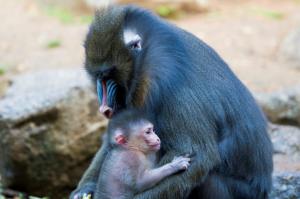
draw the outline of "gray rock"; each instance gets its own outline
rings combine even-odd
[[[92,88],[83,70],[59,70],[54,71],[48,70],[21,75],[14,78],[13,83],[8,89],[4,97],[0,101],[0,175],[5,186],[10,186],[17,187],[28,193],[36,195],[48,195],[57,198],[63,198],[60,196],[65,196],[74,188],[87,166],[90,160],[98,149],[100,145],[100,138],[101,134],[105,129],[107,123],[98,113],[98,105]]]
[[[290,159],[292,159],[299,162],[300,165],[300,128],[298,128],[291,126],[286,126],[270,124],[269,127],[269,132],[272,141],[275,154],[281,154],[288,155]]]
[[[300,172],[294,172],[292,173],[279,173],[274,175],[273,180],[273,188],[272,192],[270,196],[270,199],[299,199],[300,197]]]
[[[256,94],[255,97],[257,101],[262,108],[269,120],[274,123],[294,125],[300,126],[300,85],[297,86],[292,88],[291,88],[272,93],[268,94]]]
[[[290,66],[300,69],[300,27],[296,29],[291,31],[286,37],[283,41],[280,47],[279,52],[279,59],[284,60],[282,61],[287,61]]]

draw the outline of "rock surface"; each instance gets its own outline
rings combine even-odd
[[[289,126],[278,125],[270,124],[269,127],[269,133],[273,144],[274,152],[273,160],[274,162],[274,171],[276,172],[293,171],[299,171],[300,173],[300,128]]]
[[[300,27],[290,32],[283,41],[280,48],[279,53],[279,58],[285,61],[286,61],[293,67],[300,69]]]
[[[268,94],[256,94],[255,97],[270,121],[274,123],[276,123],[294,125],[300,126],[300,85],[299,84],[298,86],[291,88],[283,90]]]
[[[45,193],[56,198],[61,198],[62,195],[66,196],[75,186],[86,168],[88,163],[100,146],[100,138],[101,134],[105,129],[107,123],[98,113],[98,107],[95,95],[89,81],[82,70],[59,70],[54,71],[48,70],[21,75],[15,78],[12,84],[8,89],[4,97],[0,101],[0,171],[2,178],[2,183],[15,189],[37,195],[45,195]]]
[[[287,126],[271,124],[269,126],[269,133],[273,144],[274,150],[274,161],[275,171],[273,177],[273,186],[271,194],[269,199],[296,199],[300,198],[300,128],[292,126]],[[292,170],[294,172],[288,172]]]
[[[45,194],[54,198],[61,198],[69,193],[75,186],[100,145],[100,137],[106,126],[107,122],[98,113],[97,101],[89,81],[83,71],[71,70],[54,71],[48,70],[18,76],[13,80],[4,97],[0,99],[0,182],[14,189],[36,195],[44,196]],[[284,123],[300,124],[300,87],[271,94],[257,95],[257,99],[270,119],[275,122]],[[270,124],[269,132],[274,146],[275,159],[280,156],[288,157],[296,166],[294,170],[300,169],[300,129],[295,127]],[[299,179],[300,173],[282,173],[274,175],[274,188],[272,194],[273,199],[285,198],[289,199],[299,197]],[[280,159],[281,163],[290,164],[290,162],[284,162]],[[289,170],[290,166],[284,169]]]
[[[275,153],[288,155],[291,159],[295,159],[299,161],[300,164],[300,128],[295,127],[291,126],[287,126],[277,125],[271,124],[269,128],[269,134],[270,134],[273,145],[274,151]]]
[[[295,172],[291,173],[279,173],[274,175],[273,178],[273,189],[271,194],[270,199],[299,199],[300,197],[300,172]]]

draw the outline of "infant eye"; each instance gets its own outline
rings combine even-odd
[[[146,134],[151,134],[151,131],[149,130],[150,131],[146,131]]]

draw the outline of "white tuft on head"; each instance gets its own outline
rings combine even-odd
[[[125,29],[123,33],[123,40],[126,46],[127,45],[134,44],[134,43],[138,44],[139,48],[141,48],[141,38],[137,32],[136,34],[136,31],[129,29]]]
[[[115,4],[115,0],[86,0],[87,3],[90,7],[98,9],[101,8],[106,8],[111,5]]]

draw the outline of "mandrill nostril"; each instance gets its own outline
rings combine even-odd
[[[112,109],[106,109],[108,110],[104,111],[104,113],[103,113],[106,118],[110,119],[112,117],[113,113]]]

